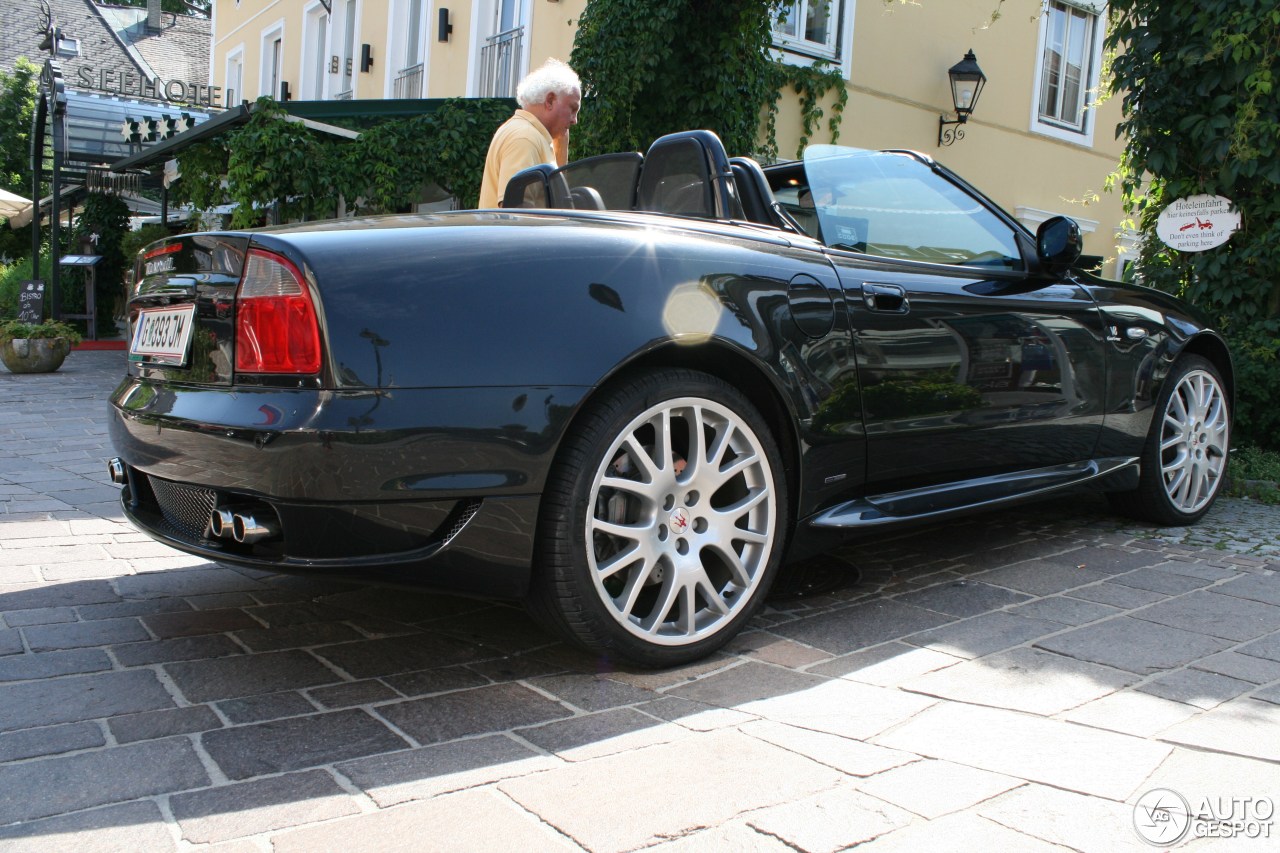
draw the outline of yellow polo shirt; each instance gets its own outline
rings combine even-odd
[[[542,163],[556,166],[557,162],[551,135],[534,115],[522,109],[518,109],[511,118],[498,128],[493,137],[488,150],[479,198],[479,208],[494,208],[498,206],[509,180],[521,170]]]

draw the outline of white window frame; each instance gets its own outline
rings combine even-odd
[[[417,62],[410,62],[412,46],[411,42],[414,28],[411,19],[414,0],[393,0],[390,19],[397,23],[388,36],[390,44],[387,53],[390,59],[383,71],[385,98],[393,97],[395,81],[402,71],[419,63],[423,66],[422,87],[418,97],[425,97],[427,83],[426,71],[429,66],[430,49],[432,32],[431,25],[435,8],[431,0],[418,0],[419,6]]]
[[[247,96],[243,90],[244,82],[244,66],[245,48],[243,42],[226,53],[224,68],[224,106],[229,109],[239,105],[242,101],[254,99]]]
[[[305,100],[321,100],[326,96],[328,72],[329,41],[332,21],[330,14],[320,0],[307,4],[304,10],[304,25],[303,46],[299,76],[298,97]]]
[[[856,10],[856,0],[830,0],[832,11],[830,22],[833,32],[828,47],[779,32],[775,25],[773,32],[774,58],[788,64],[804,66],[812,66],[821,62],[832,63],[839,68],[843,78],[847,80],[851,78],[854,21]],[[802,16],[808,3],[819,2],[823,0],[798,0],[798,14]]]
[[[1095,122],[1093,108],[1100,83],[1106,16],[1106,3],[1087,0],[1042,0],[1031,102],[1030,128],[1032,132],[1075,144],[1093,147]],[[1082,83],[1082,127],[1074,128],[1042,116],[1041,109],[1045,53],[1048,47],[1051,2],[1076,9],[1092,16],[1089,32],[1090,43],[1087,55],[1088,67],[1086,76]]]
[[[261,30],[261,41],[259,85],[259,96],[265,94],[278,100],[280,96],[279,85],[284,79],[285,25],[284,18]],[[279,57],[275,56],[276,42],[279,41]],[[276,76],[274,85],[272,81],[273,71]]]
[[[480,58],[482,49],[488,37],[496,35],[498,31],[494,29],[501,0],[474,0],[470,24],[469,43],[473,47],[469,54],[466,89],[468,97],[476,97],[479,92],[481,72]],[[522,52],[520,72],[518,76],[522,77],[530,71],[532,9],[533,5],[532,0],[523,0],[519,13],[520,20],[518,26],[524,27],[524,48]]]
[[[348,16],[346,0],[333,0],[330,19],[329,56],[338,60],[336,70],[329,74],[329,97],[334,98],[349,89],[344,88],[346,62],[350,60],[352,70],[350,78],[350,90],[353,98],[358,87],[359,77],[359,52],[361,41],[361,28],[362,6],[360,0],[354,0],[352,14]],[[351,17],[351,44],[347,46],[348,18]]]

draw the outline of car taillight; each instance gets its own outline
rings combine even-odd
[[[296,266],[280,255],[257,249],[249,249],[245,271],[237,292],[235,358],[237,371],[252,373],[314,374],[319,372],[321,359],[317,317],[309,293]]]

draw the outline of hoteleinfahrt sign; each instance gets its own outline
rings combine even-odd
[[[1226,243],[1241,224],[1241,217],[1230,200],[1222,196],[1206,195],[1197,195],[1173,201],[1159,215],[1156,226],[1157,235],[1166,245],[1179,251],[1196,252],[1208,250]]]

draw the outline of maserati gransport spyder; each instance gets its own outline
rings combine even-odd
[[[768,167],[728,154],[712,132],[690,131],[661,138],[647,152],[607,155],[516,175],[498,209],[364,218],[168,237],[139,253],[130,290],[128,372],[111,396],[112,474],[129,520],[161,542],[214,561],[269,571],[324,574],[524,602],[536,617],[572,642],[646,666],[675,665],[711,653],[743,627],[787,564],[856,538],[1086,487],[1107,493],[1118,511],[1164,525],[1192,524],[1210,508],[1224,480],[1233,394],[1233,368],[1223,339],[1172,296],[1081,271],[1079,226],[1059,216],[1030,231],[951,171],[924,154],[811,145],[802,160]]]

